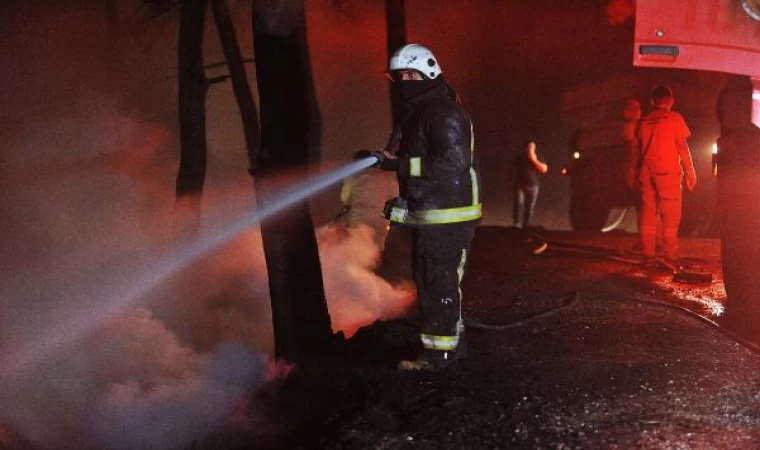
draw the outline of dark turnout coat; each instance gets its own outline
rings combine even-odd
[[[402,135],[399,150],[398,171],[400,196],[407,202],[408,211],[403,220],[394,221],[412,225],[458,223],[478,220],[481,216],[480,179],[476,166],[473,130],[469,114],[450,96],[446,84],[442,84],[408,101],[409,112],[402,126]]]

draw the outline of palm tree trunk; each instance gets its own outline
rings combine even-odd
[[[303,0],[266,0],[256,2],[254,9],[253,34],[261,118],[262,146],[257,158],[255,183],[258,204],[262,205],[268,202],[267,191],[272,188],[274,176],[286,170],[303,167],[311,161],[318,152],[314,142],[319,140],[319,119],[308,55]],[[261,224],[262,238],[268,270],[275,340],[275,356],[301,363],[328,350],[332,335],[331,325],[325,298],[318,250],[308,200],[304,200],[276,217]]]

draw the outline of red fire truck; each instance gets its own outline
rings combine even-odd
[[[760,88],[760,0],[703,0],[683,1],[637,0],[633,62],[635,66],[709,71],[732,74],[717,103],[716,113],[720,127],[717,158],[718,212],[725,285],[728,297],[723,323],[741,335],[760,343],[760,205]]]

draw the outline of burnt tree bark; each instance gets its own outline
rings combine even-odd
[[[205,181],[207,157],[206,117],[205,106],[209,82],[205,76],[203,65],[203,52],[202,48],[204,33],[207,0],[185,0],[182,4],[181,9],[178,50],[178,102],[180,129],[180,161],[175,190],[177,204],[188,208],[193,212],[194,221],[191,225],[191,229],[197,229],[200,221],[200,203]]]
[[[255,182],[257,202],[262,206],[269,202],[275,176],[301,168],[317,157],[320,126],[308,53],[303,0],[263,0],[255,2],[253,18],[253,35],[260,106],[262,146],[257,156]],[[261,224],[262,238],[268,271],[275,340],[275,356],[295,362],[303,362],[328,351],[332,335],[331,325],[324,292],[319,255],[307,198],[294,206]]]
[[[251,165],[249,170],[252,174],[255,169],[257,151],[260,147],[260,132],[258,112],[250,87],[233,23],[231,19],[226,0],[211,0],[213,15],[222,46],[230,76],[234,93],[241,116],[249,161]]]
[[[411,255],[404,254],[412,246],[411,231],[408,227],[390,227],[383,249],[382,261],[378,272],[388,279],[393,280],[411,279]],[[406,44],[406,31],[405,8],[404,0],[385,0],[387,62],[397,49]],[[393,88],[393,84],[389,82],[389,94],[391,107],[392,129],[384,150],[394,153],[399,145],[401,134],[401,125],[406,111],[398,90]],[[402,266],[399,261],[406,261]]]

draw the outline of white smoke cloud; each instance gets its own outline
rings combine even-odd
[[[211,353],[201,354],[184,345],[144,308],[133,308],[95,330],[91,335],[40,365],[32,376],[14,380],[12,386],[2,382],[3,419],[16,431],[40,447],[53,449],[70,448],[126,448],[179,448],[216,430],[229,419],[237,404],[270,375],[269,362],[262,354],[254,354],[239,344],[218,345]]]
[[[393,286],[374,272],[380,260],[380,251],[376,245],[374,237],[375,230],[370,226],[362,224],[352,228],[344,228],[339,225],[332,225],[324,227],[319,230],[320,255],[328,304],[334,329],[343,331],[349,338],[360,328],[370,324],[377,320],[386,320],[403,316],[415,296],[411,285]]]

